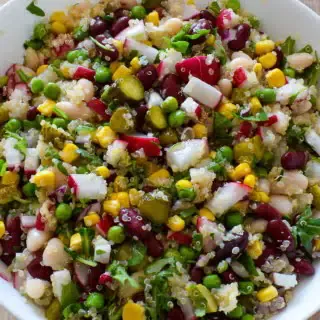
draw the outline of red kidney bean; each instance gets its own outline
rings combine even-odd
[[[272,68],[277,68],[281,67],[283,59],[284,59],[284,55],[281,48],[279,47],[278,47],[274,50],[275,52],[277,57],[277,61],[275,66]]]
[[[241,24],[237,26],[236,30],[236,34],[235,39],[228,42],[228,46],[230,50],[237,51],[241,50],[245,47],[250,35],[251,29],[251,27],[247,24]]]
[[[124,208],[120,210],[120,212],[119,217],[121,222],[124,226],[126,230],[131,236],[135,236],[142,240],[148,239],[149,237],[154,236],[152,232],[146,228],[147,224],[143,218],[135,209],[130,209]]]
[[[169,96],[173,96],[177,99],[179,103],[182,103],[185,99],[182,93],[181,84],[181,82],[178,76],[174,74],[168,74],[164,79],[162,82],[161,87],[162,88],[161,93],[162,97],[165,98]]]
[[[226,284],[229,284],[233,282],[238,282],[239,279],[235,273],[231,270],[228,270],[226,271],[221,274],[223,282]]]
[[[222,41],[227,40],[230,36],[230,30],[228,29],[218,29],[218,33],[220,36]]]
[[[136,75],[143,85],[145,90],[149,90],[153,85],[156,80],[157,80],[158,76],[155,66],[150,64],[140,70]]]
[[[178,306],[176,306],[170,310],[167,315],[166,320],[185,320],[185,317],[180,307]]]
[[[42,260],[42,256],[40,255],[38,256],[28,264],[27,269],[31,276],[35,278],[39,278],[40,279],[50,281],[50,277],[53,272],[52,268],[41,264]]]
[[[200,19],[194,23],[192,25],[189,31],[190,36],[199,32],[199,30],[210,30],[210,32],[213,28],[213,26],[210,20],[205,19],[201,18],[203,19]],[[191,40],[190,41],[193,45],[202,43],[205,41],[206,37],[207,36],[202,36],[197,39]]]
[[[202,280],[205,274],[203,268],[197,267],[198,266],[193,266],[190,271],[191,281],[193,281],[197,283],[202,283]]]
[[[226,183],[224,181],[214,180],[212,184],[211,191],[214,192],[216,191]]]
[[[97,48],[96,48],[99,54],[99,56],[103,57],[106,60],[110,62],[117,60],[119,56],[119,53],[116,47],[112,44],[108,43],[108,38],[103,34],[96,36],[96,40],[102,44],[102,45],[107,47],[107,49],[103,49],[103,48],[97,46]]]
[[[107,30],[108,26],[107,22],[100,17],[99,16],[92,19],[91,20],[89,26],[89,31],[90,35],[94,37],[100,34],[102,34]]]
[[[144,292],[141,292],[134,294],[132,298],[133,302],[135,302],[135,303],[139,301],[145,301],[145,297]]]
[[[201,10],[200,13],[200,17],[203,19],[205,19],[211,22],[212,26],[215,27],[216,25],[216,17],[214,17],[212,13],[208,10],[204,9],[206,10]]]
[[[272,256],[276,257],[281,255],[279,251],[273,246],[269,244],[267,244],[265,249],[263,251],[262,255],[256,260],[255,261],[256,266],[260,267],[263,266],[269,257]]]
[[[192,236],[188,234],[181,232],[173,232],[167,236],[168,240],[172,240],[176,242],[180,245],[183,245],[190,246],[192,242]]]
[[[21,238],[22,232],[21,228],[20,217],[18,216],[11,215],[11,214],[7,216],[6,223],[6,230],[8,233],[8,237],[6,237],[6,239],[1,240],[1,244],[3,249],[3,255],[2,259],[5,256],[10,256],[7,260],[8,262],[13,254],[14,256],[16,252],[20,252],[21,250]]]
[[[281,251],[286,252],[290,252],[295,250],[294,240],[290,230],[287,225],[282,221],[284,220],[271,220],[270,222],[269,220],[267,227],[266,232],[272,239],[272,240]]]
[[[226,316],[224,312],[217,312],[215,313],[207,314],[206,317],[207,320],[228,320],[230,319],[227,315]]]
[[[114,15],[115,19],[118,19],[122,17],[128,17],[129,13],[129,11],[122,8],[118,8],[120,9],[115,10]]]
[[[147,254],[155,258],[162,256],[164,252],[164,248],[162,242],[157,239],[156,240],[155,234],[151,233],[151,235],[147,237],[147,238],[143,240],[144,245],[147,247]]]
[[[272,220],[281,219],[281,213],[276,209],[270,205],[266,203],[262,203],[264,204],[259,204],[255,210],[254,213],[259,217],[269,221]]]
[[[306,152],[300,151],[289,151],[282,155],[281,160],[281,164],[284,169],[288,170],[303,169],[305,166],[308,160],[308,155]]]
[[[90,292],[92,291],[96,291],[97,290],[96,287],[99,283],[100,276],[104,273],[105,273],[105,265],[101,264],[99,264],[95,267],[90,267],[90,269],[88,271],[88,281],[86,286],[86,290]]]
[[[293,266],[295,269],[294,271],[298,274],[307,276],[311,276],[314,275],[315,271],[315,270],[311,262],[305,259],[301,258],[296,258],[290,261],[290,262]]]
[[[35,106],[32,107],[31,106],[27,112],[27,116],[26,114],[27,120],[32,121],[36,119],[36,117],[39,113],[38,108]]]
[[[145,123],[145,119],[147,111],[148,111],[148,107],[146,105],[142,105],[135,109],[137,113],[135,121],[136,130],[140,132],[143,132],[143,127]]]
[[[122,16],[114,22],[112,26],[110,32],[111,30],[111,35],[114,37],[129,26],[129,22],[130,18],[126,16]]]
[[[217,264],[221,261],[227,259],[225,258],[235,257],[245,250],[248,244],[248,236],[249,238],[248,232],[245,231],[242,235],[235,239],[228,241],[224,242],[224,244],[223,248],[220,248],[216,250],[216,254],[214,258],[211,260],[212,264],[216,265]],[[232,252],[236,247],[239,248],[238,252],[234,253]]]

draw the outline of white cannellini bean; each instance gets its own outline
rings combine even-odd
[[[229,67],[233,70],[235,70],[240,67],[242,67],[246,69],[248,69],[252,68],[254,64],[253,60],[250,60],[246,58],[242,57],[239,57],[233,60],[229,63]]]
[[[262,178],[258,180],[257,185],[257,190],[260,191],[264,192],[268,194],[270,193],[270,181],[269,183],[268,179]]]
[[[43,253],[43,264],[50,267],[54,270],[60,270],[67,266],[70,261],[70,257],[69,256],[64,250],[64,245],[61,240],[57,238],[52,238],[48,243]]]
[[[51,234],[48,232],[38,230],[35,228],[31,228],[33,229],[30,229],[27,235],[27,241],[26,239],[27,248],[30,252],[34,252],[44,247],[46,243],[50,238]]]
[[[40,279],[29,279],[26,281],[25,288],[26,292],[29,297],[33,299],[38,299],[42,297],[44,295],[46,287],[48,286],[48,282]]]
[[[298,71],[302,71],[313,64],[314,60],[314,56],[308,53],[296,53],[287,57],[287,61],[290,67],[291,67]]]
[[[222,79],[218,81],[218,86],[221,92],[225,97],[229,97],[231,95],[232,91],[232,82],[228,79]]]
[[[86,79],[81,79],[78,81],[78,85],[81,86],[82,89],[84,93],[84,100],[87,102],[91,100],[94,96],[94,87],[92,82]]]
[[[174,35],[178,33],[182,27],[183,23],[182,20],[181,20],[177,18],[171,18],[164,22],[164,23],[161,27],[164,31],[170,35]]]
[[[304,100],[304,101],[297,102],[292,105],[291,108],[292,109],[294,114],[296,115],[300,115],[308,111],[312,108],[312,103],[309,101],[308,100]]]
[[[244,58],[250,60],[248,61],[252,61],[252,58],[248,55],[242,51],[240,51],[232,53],[231,59],[233,60],[237,58]]]
[[[90,120],[90,118],[92,118],[94,114],[91,109],[87,107],[85,103],[79,105],[75,105],[70,102],[66,101],[60,101],[62,102],[58,102],[56,106],[67,114],[70,120],[75,120],[79,119],[84,120]]]
[[[269,204],[276,209],[283,215],[288,215],[292,214],[293,210],[293,205],[289,198],[287,196],[277,195],[273,195],[270,197],[270,201]]]

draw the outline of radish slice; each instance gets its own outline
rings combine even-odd
[[[9,282],[13,281],[12,280],[12,274],[8,271],[8,267],[7,266],[4,262],[0,260],[0,277]]]
[[[80,80],[78,79],[84,78],[88,80],[93,81],[94,80],[95,72],[96,74],[95,70],[90,69],[82,66],[78,66],[73,76],[74,81],[75,80]]]
[[[201,115],[202,110],[199,104],[189,97],[181,104],[181,110],[185,111],[188,116],[189,117],[194,120],[198,120]]]
[[[84,287],[88,284],[88,274],[91,268],[86,265],[78,262],[75,262],[74,265],[74,269],[76,277],[79,283]]]
[[[147,40],[147,35],[145,30],[145,26],[143,20],[140,20],[136,25],[129,27],[125,29],[115,36],[115,39],[124,42],[127,38],[131,38],[140,41]]]
[[[26,153],[24,164],[24,173],[28,176],[29,176],[36,173],[36,171],[39,166],[39,157],[38,152],[36,148],[27,148]]]
[[[306,142],[314,149],[314,151],[318,153],[319,156],[320,154],[320,137],[316,132],[315,130],[311,129],[305,135]]]
[[[223,9],[219,14],[216,22],[218,29],[229,29],[234,27],[239,24],[240,20],[240,16],[234,13],[235,12],[231,9]]]
[[[160,94],[154,91],[153,91],[149,93],[146,93],[146,97],[147,104],[149,108],[153,106],[161,106],[163,100]]]
[[[110,118],[110,115],[106,114],[107,108],[107,107],[100,99],[94,98],[88,102],[87,105],[89,108],[98,114],[103,117],[103,120],[107,120],[107,122]]]
[[[13,275],[13,285],[16,290],[20,291],[20,289],[23,285],[26,279],[25,280],[25,275],[23,272],[23,276],[19,270],[18,272],[14,272]]]
[[[21,221],[21,226],[24,228],[28,229],[30,228],[34,228],[36,226],[36,222],[37,218],[36,216],[29,216],[21,215],[20,219]]]
[[[105,214],[98,224],[96,225],[96,229],[97,231],[101,236],[106,237],[108,231],[114,224],[113,218],[109,215]]]
[[[226,183],[223,187],[221,187],[217,190],[211,200],[206,203],[206,207],[213,212],[219,217],[228,210],[235,204],[241,200],[246,196],[248,196],[248,194],[251,190],[251,188],[244,184],[235,182],[230,183]]]
[[[170,49],[167,53],[166,57],[161,61],[157,68],[158,76],[159,76],[159,80],[161,80],[168,74],[177,72],[176,71],[176,64],[182,60],[183,58],[182,54],[180,52],[173,50],[175,49]]]
[[[203,104],[213,109],[217,107],[220,103],[223,96],[219,90],[203,81],[195,77],[192,77],[189,81],[187,85],[184,87],[183,92],[202,104]]]
[[[158,55],[159,51],[156,49],[150,46],[148,46],[135,40],[131,39],[126,39],[124,46],[125,50],[130,51],[128,52],[135,50],[141,55],[145,56],[150,63],[154,63],[154,62]]]
[[[107,192],[107,184],[105,180],[100,176],[91,173],[89,174],[73,174],[68,177],[68,184],[78,199],[104,200]]]
[[[156,156],[160,156],[161,154],[161,150],[160,143],[159,139],[155,137],[151,137],[144,135],[122,135],[120,138],[128,143],[128,148],[129,152],[134,152],[138,150],[143,149],[146,156],[154,157]]]

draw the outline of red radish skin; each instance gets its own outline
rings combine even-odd
[[[233,79],[233,83],[235,87],[240,87],[244,85],[247,80],[247,75],[245,69],[242,67],[238,67],[234,72]]]
[[[190,246],[192,242],[192,236],[188,234],[181,232],[173,232],[169,231],[167,238],[168,240],[172,240],[176,242],[180,245],[185,245]]]
[[[45,223],[43,222],[43,218],[44,219],[40,213],[38,213],[36,219],[35,228],[40,231],[44,231],[45,229]]]
[[[102,274],[101,274],[99,278],[99,284],[101,285],[105,285],[112,282],[113,280],[111,275],[109,274],[111,273],[106,272]]]
[[[141,149],[143,149],[146,156],[155,157],[159,156],[161,155],[161,151],[160,142],[158,138],[154,137],[150,137],[142,135],[122,135],[121,134],[120,139],[126,141],[128,144],[128,149],[131,153]]]
[[[267,121],[259,122],[259,126],[260,125],[267,127],[271,126],[276,123],[278,122],[278,118],[277,115],[271,115],[268,119]]]
[[[34,228],[36,226],[36,222],[37,218],[36,216],[29,216],[21,215],[20,219],[21,221],[21,227],[27,229]]]
[[[239,130],[236,137],[238,140],[242,138],[248,138],[252,136],[253,132],[253,127],[251,123],[252,122],[245,121],[240,124]]]
[[[235,26],[239,23],[239,16],[235,14],[233,10],[231,9],[223,9],[219,14],[216,20],[216,24],[218,29],[220,30],[229,29]]]
[[[78,80],[82,78],[84,78],[88,80],[93,81],[94,79],[95,74],[95,70],[90,69],[82,66],[78,66],[73,76],[74,81],[75,80]]]
[[[102,120],[106,120],[106,121],[110,120],[110,115],[106,113],[107,109],[107,107],[100,99],[94,98],[87,103],[87,104],[89,108],[98,114],[104,119]]]
[[[8,270],[8,268],[6,264],[0,260],[0,277],[5,280],[9,282],[12,282],[12,275]]]
[[[54,47],[54,51],[58,58],[59,57],[63,57],[70,51],[75,47],[70,45],[64,44],[62,46],[55,48]]]
[[[108,231],[114,224],[113,218],[109,215],[105,214],[98,224],[96,226],[96,230],[101,236],[106,237]]]

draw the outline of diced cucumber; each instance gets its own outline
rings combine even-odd
[[[119,85],[118,83],[119,88],[122,93],[126,98],[131,100],[138,101],[142,100],[144,97],[144,88],[142,84],[138,78],[134,76],[130,75],[119,80]]]
[[[126,133],[132,131],[134,127],[134,123],[133,118],[131,114],[128,109],[124,107],[120,107],[115,110],[110,120],[110,125],[111,129],[118,133]]]
[[[150,123],[155,129],[161,130],[165,129],[168,126],[166,118],[163,112],[161,107],[157,106],[152,106],[149,110],[147,114],[147,118]]]

